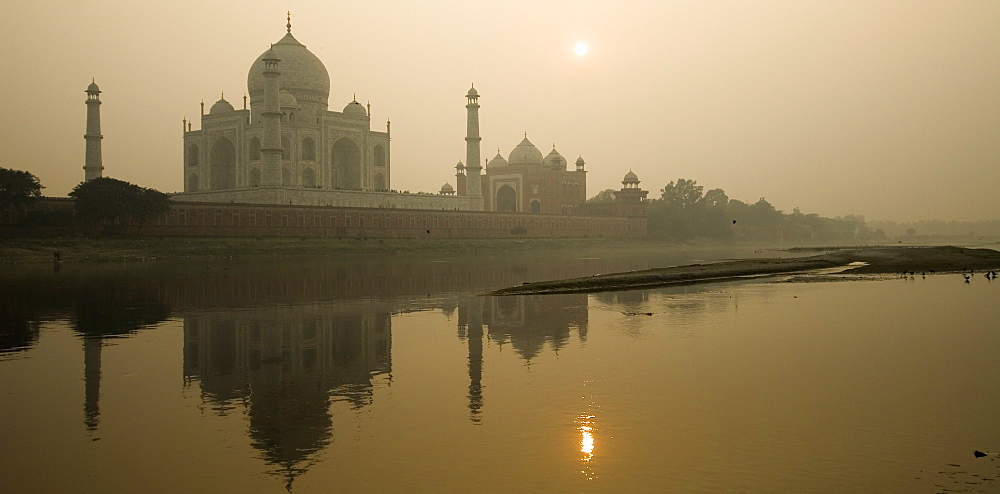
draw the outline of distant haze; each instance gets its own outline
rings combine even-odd
[[[168,192],[182,190],[181,119],[187,116],[198,129],[199,103],[214,104],[221,92],[240,109],[250,62],[285,34],[285,9],[292,10],[292,33],[324,62],[331,76],[330,109],[339,111],[356,94],[361,103],[372,102],[372,130],[384,130],[387,118],[392,120],[392,188],[436,192],[446,181],[454,185],[454,164],[465,157],[465,92],[473,82],[481,93],[482,156],[507,155],[525,133],[545,154],[554,145],[571,162],[582,154],[588,167],[588,196],[615,187],[631,168],[654,198],[667,182],[685,177],[748,202],[763,197],[780,209],[827,215],[861,214],[873,219],[992,219],[1000,216],[1000,1],[822,1],[742,2],[441,1],[135,2],[68,2],[43,0],[6,4],[0,46],[5,114],[0,124],[0,167],[30,170],[40,178],[48,196],[64,195],[83,178],[86,87],[94,76],[101,88],[104,174]],[[590,46],[583,57],[573,52],[579,40]]]

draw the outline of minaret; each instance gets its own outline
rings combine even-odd
[[[261,114],[262,126],[262,136],[261,155],[262,161],[261,186],[274,186],[281,185],[281,159],[282,155],[280,119],[282,115],[279,104],[279,82],[280,72],[278,68],[279,58],[272,48],[267,52],[262,60],[265,66],[263,73],[265,79],[264,90],[263,110]]]
[[[85,171],[85,177],[84,181],[89,181],[93,179],[102,177],[103,166],[102,161],[101,141],[104,137],[101,133],[100,118],[100,108],[101,102],[98,95],[102,92],[93,80],[86,90],[87,96],[87,125],[85,137],[86,145],[85,164],[83,168]]]
[[[479,95],[473,85],[466,96],[468,102],[466,106],[467,110],[467,145],[466,168],[466,193],[468,197],[474,198],[478,198],[482,197],[481,185],[480,142],[478,110],[480,107],[478,100]]]

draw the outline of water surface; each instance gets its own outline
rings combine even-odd
[[[0,274],[3,328],[0,352],[0,439],[4,452],[0,476],[9,492],[208,491],[397,491],[802,492],[996,492],[1000,460],[972,457],[973,449],[1000,451],[996,409],[1000,402],[1000,284],[977,276],[967,285],[958,274],[881,279],[840,277],[828,282],[775,282],[771,280],[595,294],[505,297],[478,296],[488,290],[521,282],[741,256],[745,251],[659,253],[642,258],[512,255],[471,262],[437,258],[133,264],[13,267]]]

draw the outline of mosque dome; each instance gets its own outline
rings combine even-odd
[[[508,165],[508,161],[502,157],[498,150],[497,154],[494,158],[490,159],[488,163],[487,162],[487,167],[504,166]]]
[[[367,118],[368,116],[367,112],[364,106],[362,105],[354,99],[344,107],[343,112],[345,115],[362,118]]]
[[[456,169],[460,170],[464,170],[465,168],[465,166],[462,161],[459,161],[456,165]]]
[[[545,165],[560,166],[565,168],[567,161],[553,146],[553,148],[548,155],[544,158],[543,163]]]
[[[450,194],[454,192],[453,188],[450,184],[446,183],[441,187],[440,192],[443,194]]]
[[[279,108],[298,108],[298,103],[295,97],[290,93],[283,90],[279,92]]]
[[[479,94],[477,90],[473,87],[470,88],[467,94],[467,96],[478,96]]]
[[[533,164],[540,165],[543,160],[541,152],[525,137],[510,153],[508,159],[509,164],[513,165],[528,164]]]
[[[268,55],[276,55],[279,60],[277,67],[281,74],[279,78],[279,87],[296,96],[299,101],[306,101],[326,105],[330,89],[329,74],[324,64],[310,51],[289,33],[259,56],[251,65],[247,80],[249,96],[254,101],[263,100],[265,83],[263,59]]]
[[[229,102],[222,98],[212,105],[210,109],[209,114],[218,114],[235,111],[235,109]]]
[[[630,170],[624,177],[623,179],[623,183],[636,183],[636,184],[640,182],[637,176],[634,172]]]
[[[88,87],[86,91],[87,92],[100,92],[98,85],[94,82],[92,80],[92,82]]]

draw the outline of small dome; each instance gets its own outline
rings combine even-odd
[[[227,101],[223,98],[214,103],[210,109],[209,114],[218,114],[235,111],[234,107]]]
[[[566,159],[556,150],[553,145],[553,148],[547,156],[543,160],[543,164],[545,165],[560,166],[565,167],[567,163]]]
[[[448,183],[446,183],[441,187],[440,191],[442,194],[449,193],[453,193],[454,191],[453,187]]]
[[[541,152],[525,137],[515,148],[510,154],[507,161],[512,165],[531,164],[540,165],[543,160]]]
[[[290,93],[283,90],[279,92],[279,108],[298,108],[298,103],[295,97]]]
[[[470,88],[467,94],[467,96],[478,96],[479,94],[477,90],[473,87]]]
[[[359,103],[355,99],[346,106],[343,111],[345,115],[362,118],[367,118],[368,116],[367,112],[364,106]]]
[[[87,92],[91,92],[91,93],[95,92],[99,93],[100,91],[98,86],[95,81],[94,83],[92,80],[92,82],[88,87],[86,91]]]
[[[576,164],[579,165],[584,165],[585,163],[581,155],[576,161]]]
[[[640,182],[636,174],[630,170],[624,177],[623,179],[623,183],[636,183],[636,184]]]
[[[462,161],[460,161],[455,165],[456,169],[463,170],[465,169],[465,166]]]
[[[508,165],[508,161],[502,157],[498,150],[498,154],[487,163],[487,167],[489,168],[497,166],[504,166]]]

